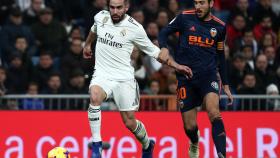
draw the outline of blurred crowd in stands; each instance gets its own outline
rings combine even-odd
[[[0,0],[0,95],[9,94],[88,94],[88,86],[94,67],[94,60],[85,60],[82,56],[82,50],[85,39],[93,22],[94,15],[100,11],[107,8],[107,0]],[[225,50],[229,79],[233,94],[279,94],[280,82],[280,0],[215,0],[213,12],[219,18],[227,23],[227,38]],[[160,30],[165,26],[178,14],[183,10],[192,8],[193,0],[131,0],[129,14],[136,20],[143,25],[149,37],[154,44],[158,45],[157,37]],[[162,65],[135,48],[131,57],[131,63],[135,69],[135,76],[139,83],[142,94],[154,95],[161,94],[176,94],[176,80],[174,70],[165,65]],[[175,50],[178,38],[175,34],[169,38],[169,44],[172,54]]]

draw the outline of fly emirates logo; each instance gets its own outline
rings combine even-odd
[[[113,41],[114,37],[115,36],[109,33],[105,33],[105,37],[102,37],[98,36],[97,41],[98,42],[111,46],[117,48],[122,48],[123,46],[123,44]]]
[[[206,38],[204,39],[200,36],[195,36],[191,35],[188,37],[189,45],[194,45],[203,47],[207,47],[208,48],[213,46],[215,42],[213,39]]]

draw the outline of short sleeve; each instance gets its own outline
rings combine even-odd
[[[133,42],[138,48],[148,55],[154,57],[154,58],[158,58],[159,52],[160,54],[160,49],[155,45],[153,44],[149,38],[148,38],[146,33],[143,27],[142,26],[138,26],[138,30],[137,28],[135,35],[136,34],[134,39]]]

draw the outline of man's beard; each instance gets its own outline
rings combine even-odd
[[[111,15],[111,18],[114,24],[118,23],[124,19],[125,14],[123,14],[123,16],[122,14],[118,20],[114,20],[112,17]]]
[[[209,7],[207,12],[206,13],[203,17],[197,17],[201,20],[204,21],[209,15],[211,11],[211,8]]]

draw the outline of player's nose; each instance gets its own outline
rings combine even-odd
[[[113,11],[114,14],[118,13],[117,12],[117,8],[114,8]]]

